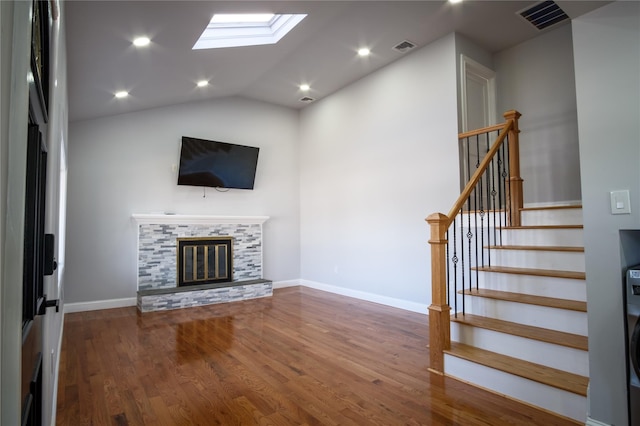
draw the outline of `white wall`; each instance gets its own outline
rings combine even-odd
[[[625,263],[621,257],[620,229],[640,229],[640,78],[640,2],[615,2],[577,19],[573,22],[573,39],[576,75],[576,85],[582,183],[588,308],[590,383],[590,418],[611,425],[627,425],[627,421],[623,285]],[[630,189],[632,215],[610,215],[609,190]]]
[[[523,114],[520,123],[520,141],[521,175],[524,181],[524,204],[559,203],[581,200],[577,120],[571,25],[566,25],[493,55],[498,95],[497,104],[499,114],[514,108]]]
[[[299,193],[298,170],[298,113],[292,110],[237,98],[179,105],[70,124],[69,135],[69,204],[68,211],[65,298],[67,302],[99,301],[135,297],[137,289],[136,245],[137,229],[131,218],[132,213],[172,212],[186,214],[233,215],[265,215],[271,217],[264,225],[264,277],[276,281],[299,279]],[[261,147],[254,190],[232,190],[220,193],[209,187],[203,199],[203,188],[177,186],[177,173],[171,168],[178,163],[182,135]]]
[[[425,218],[433,212],[447,212],[458,195],[458,169],[455,37],[450,34],[303,110],[300,127],[301,224],[302,278],[320,287],[348,292],[409,302],[422,309],[431,302],[429,231]]]

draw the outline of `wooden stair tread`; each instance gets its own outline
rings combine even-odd
[[[584,247],[574,246],[548,246],[514,245],[494,245],[488,246],[486,248],[498,250],[520,250],[543,251],[570,252],[584,252]]]
[[[474,296],[527,304],[576,311],[583,312],[587,312],[587,303],[580,301],[570,300],[539,296],[520,293],[502,291],[480,288],[482,289],[476,289],[460,291],[457,293]]]
[[[493,318],[468,314],[458,314],[457,319],[453,314],[450,321],[481,328],[549,343],[581,350],[588,351],[588,338],[584,336],[516,323],[509,322]]]
[[[513,274],[552,277],[584,280],[586,276],[585,272],[570,271],[527,268],[523,268],[500,266],[493,266],[489,267],[473,267],[470,269],[486,272],[492,272]]]
[[[532,225],[528,226],[506,227],[503,229],[508,230],[541,230],[550,229],[548,230],[557,229],[583,229],[583,225]]]
[[[456,342],[451,342],[451,350],[445,350],[445,353],[501,371],[573,393],[582,396],[586,396],[589,379],[586,377],[534,363],[526,361]]]
[[[561,205],[551,206],[529,207],[524,207],[519,210],[521,211],[529,211],[550,210],[572,209],[581,209],[583,206],[580,204],[576,204],[574,205]]]

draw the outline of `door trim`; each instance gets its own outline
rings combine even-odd
[[[496,73],[490,69],[461,53],[460,60],[461,111],[461,131],[464,132],[475,129],[468,129],[467,122],[468,117],[467,106],[467,86],[466,81],[468,76],[476,80],[487,87],[487,92],[488,96],[487,103],[487,107],[488,125],[496,124],[496,86],[495,81]]]

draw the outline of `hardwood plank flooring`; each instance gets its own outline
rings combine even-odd
[[[428,316],[302,287],[275,290],[274,297],[171,311],[140,314],[135,307],[66,314],[60,366],[56,425],[384,425],[462,425],[466,426],[535,425],[576,425],[570,421],[451,379],[428,372]]]

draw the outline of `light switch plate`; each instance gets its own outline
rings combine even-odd
[[[630,201],[629,190],[618,190],[610,192],[611,208],[611,214],[631,214],[630,205]]]

